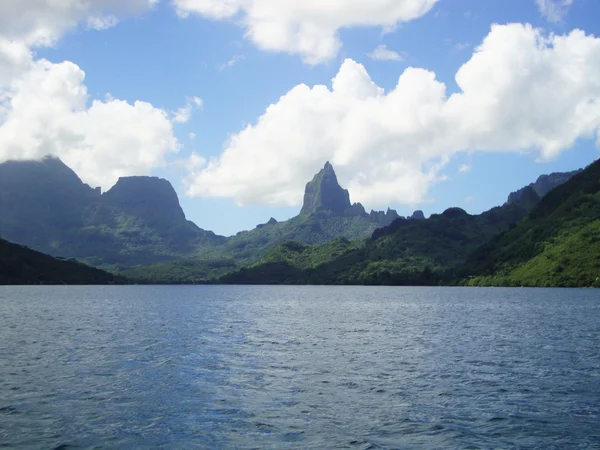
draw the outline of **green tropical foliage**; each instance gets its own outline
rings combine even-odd
[[[475,251],[469,258],[461,274],[473,277],[462,283],[471,285],[524,286],[566,286],[575,287],[600,286],[600,161],[597,161],[562,185],[549,192],[522,222],[513,228],[495,237]]]
[[[342,284],[391,284],[395,285],[434,284],[446,283],[452,280],[457,269],[473,250],[501,231],[507,229],[525,216],[530,207],[531,197],[524,195],[524,202],[514,202],[473,217],[460,208],[450,208],[442,214],[432,216],[427,220],[398,219],[388,226],[375,231],[370,239],[363,241],[339,241],[307,248],[298,243],[288,243],[280,246],[259,262],[237,273],[223,277],[220,282],[231,282],[257,283],[268,279],[270,283],[277,282],[277,274],[281,276],[281,283]],[[319,259],[314,255],[322,255]]]

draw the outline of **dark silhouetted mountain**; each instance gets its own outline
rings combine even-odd
[[[107,272],[84,265],[74,260],[59,259],[30,249],[26,247],[0,239],[0,285],[5,284],[109,284],[125,282],[123,278],[114,276]]]

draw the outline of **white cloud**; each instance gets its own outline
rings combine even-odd
[[[36,1],[4,0],[0,4],[0,162],[12,159],[37,159],[49,154],[57,156],[70,166],[89,184],[107,189],[121,176],[147,174],[155,167],[164,164],[164,156],[179,149],[179,143],[173,135],[172,123],[166,112],[142,101],[130,103],[107,96],[104,101],[96,100],[90,101],[84,81],[85,73],[75,64],[68,61],[56,64],[44,59],[35,60],[30,47],[54,43],[68,28],[87,22],[88,27],[102,29],[115,24],[118,19],[107,12],[133,13],[152,6],[157,0],[40,0]],[[202,102],[194,97],[190,102],[198,106]]]
[[[194,140],[196,138],[196,134],[192,132],[188,134],[190,135],[188,136],[190,140]]]
[[[32,58],[32,54],[29,48],[22,42],[11,41],[4,39],[0,35],[0,101],[2,96],[3,87],[7,86],[14,77],[22,73],[29,68]]]
[[[58,156],[87,182],[108,189],[121,176],[147,174],[152,168],[163,164],[165,154],[178,151],[179,145],[173,135],[172,125],[166,113],[145,102],[138,101],[132,104],[109,97],[103,101],[95,100],[88,106],[87,88],[83,83],[85,74],[78,66],[70,62],[54,64],[46,60],[30,61],[30,67],[18,77],[14,78],[0,99],[0,162],[12,159],[37,159],[49,154]]]
[[[246,56],[239,54],[233,56],[230,60],[224,63],[219,65],[218,67],[221,71],[226,69],[232,67],[240,61],[244,60]]]
[[[147,10],[156,4],[158,0],[11,0],[1,0],[0,5],[0,35],[9,40],[22,41],[29,45],[50,45],[56,42],[66,30],[73,28],[83,21],[87,21],[89,28],[103,29],[114,25],[117,21],[117,15],[135,14]]]
[[[528,25],[512,24],[503,26],[495,25],[473,55],[456,73],[456,82],[461,91],[448,96],[445,85],[437,80],[431,71],[410,67],[402,73],[395,88],[386,93],[372,81],[364,67],[351,60],[346,60],[332,83],[332,87],[297,85],[269,107],[256,123],[231,136],[223,153],[209,161],[205,168],[193,171],[186,179],[188,194],[193,196],[233,198],[239,204],[298,205],[301,201],[304,184],[329,159],[334,165],[342,183],[350,189],[352,200],[362,202],[370,208],[395,204],[415,204],[423,200],[432,184],[442,179],[441,169],[459,152],[488,151],[536,151],[542,160],[554,158],[580,138],[592,138],[600,134],[600,39],[576,30],[567,35],[546,35]]]
[[[174,160],[171,164],[171,166],[182,168],[189,172],[200,169],[206,164],[206,159],[200,155],[194,152],[192,152],[189,157],[185,158],[181,158]]]
[[[99,16],[92,16],[87,19],[87,24],[88,28],[100,31],[108,29],[117,25],[118,21],[117,17],[113,15],[107,15],[103,16],[101,15]]]
[[[541,14],[550,22],[554,23],[558,23],[562,21],[564,16],[568,11],[574,0],[536,0],[539,9]]]
[[[191,13],[215,20],[227,20],[240,19],[246,30],[246,36],[261,49],[269,51],[284,52],[301,55],[306,63],[313,64],[322,63],[334,57],[339,51],[341,44],[338,33],[340,29],[359,26],[373,26],[391,29],[402,23],[421,17],[430,11],[438,0],[280,0],[173,0],[176,10],[181,17],[186,17]]]
[[[187,123],[191,117],[191,114],[194,107],[199,108],[203,107],[203,101],[198,97],[192,97],[187,100],[186,106],[179,108],[175,113],[173,118],[173,122],[178,123]]]
[[[381,44],[375,49],[370,53],[368,55],[371,59],[375,60],[386,61],[401,61],[405,58],[402,55],[388,48],[385,44]]]
[[[461,173],[466,173],[470,172],[471,168],[471,166],[467,164],[462,164],[461,166],[460,164],[459,171]]]

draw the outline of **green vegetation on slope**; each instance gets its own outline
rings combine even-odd
[[[74,260],[61,260],[16,244],[0,239],[0,284],[108,284],[124,282],[123,278],[115,277],[110,273],[84,265]]]
[[[240,267],[235,260],[227,259],[207,259],[209,260],[187,258],[150,265],[123,269],[119,273],[126,277],[134,283],[143,284],[204,284],[225,274],[236,270]]]
[[[495,208],[478,216],[473,216],[458,208],[451,208],[439,215],[434,215],[425,220],[398,219],[388,226],[375,231],[371,239],[364,242],[347,243],[332,251],[328,244],[312,247],[307,257],[305,248],[295,254],[289,250],[300,244],[289,243],[280,247],[258,263],[248,268],[224,277],[219,281],[227,283],[264,283],[359,284],[426,285],[446,283],[454,278],[456,269],[465,261],[471,251],[524,217],[537,197],[530,187],[531,193],[524,195],[524,200]],[[314,254],[331,255],[317,260]]]
[[[574,287],[599,286],[600,268],[600,161],[597,161],[562,185],[549,192],[522,222],[515,227],[499,235],[476,250],[469,258],[462,272],[466,276],[475,276],[466,284],[475,285],[539,286],[569,286]]]
[[[313,276],[324,264],[332,262],[339,257],[360,249],[362,245],[361,240],[351,241],[345,238],[336,238],[324,244],[318,245],[307,245],[294,241],[288,241],[281,244],[266,257],[256,264],[243,268],[237,272],[224,275],[219,279],[219,283],[244,284],[307,284],[313,282]]]
[[[123,177],[105,194],[84,184],[71,169],[54,157],[41,160],[0,163],[0,233],[6,238],[55,256],[72,257],[100,268],[124,274],[140,282],[191,283],[211,282],[237,270],[247,268],[220,280],[230,282],[288,283],[417,284],[449,283],[459,275],[478,275],[473,283],[589,285],[596,269],[588,261],[596,244],[594,225],[588,225],[595,211],[590,198],[571,199],[571,209],[583,208],[579,224],[573,217],[561,232],[551,231],[562,222],[554,218],[540,222],[533,231],[516,225],[540,200],[539,196],[569,178],[573,173],[548,175],[512,194],[505,205],[473,217],[457,207],[423,220],[401,219],[394,210],[367,213],[359,203],[351,204],[348,192],[339,185],[333,167],[328,163],[307,185],[301,214],[285,222],[275,220],[227,238],[201,229],[186,219],[175,192],[168,181],[154,177]],[[509,236],[507,255],[498,249],[488,260],[486,250],[459,272],[470,253],[510,227],[517,227],[520,232]],[[530,216],[541,215],[547,204],[543,202]],[[565,256],[572,248],[581,248],[576,254]],[[587,261],[577,262],[583,253]],[[558,211],[560,218],[567,213]]]
[[[37,161],[11,161],[0,164],[0,234],[9,240],[55,256],[73,257],[91,265],[115,272],[131,272],[152,280],[195,282],[210,279],[227,272],[257,262],[284,241],[294,240],[307,244],[321,244],[338,237],[366,238],[376,227],[387,224],[398,215],[392,211],[368,214],[358,205],[350,206],[348,193],[339,186],[333,168],[328,163],[307,186],[305,200],[310,207],[303,208],[303,213],[285,222],[273,221],[228,238],[201,229],[186,219],[174,189],[168,181],[154,177],[123,177],[105,194],[84,184],[75,173],[58,159],[50,157]]]

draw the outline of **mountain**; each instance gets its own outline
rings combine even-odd
[[[388,226],[376,230],[364,244],[341,247],[336,256],[328,260],[314,257],[328,252],[325,246],[295,247],[296,255],[289,257],[290,249],[295,249],[290,243],[284,244],[287,248],[279,247],[260,262],[238,273],[226,276],[220,281],[234,283],[238,280],[245,283],[258,283],[261,278],[271,271],[281,277],[281,283],[291,283],[293,279],[298,283],[327,284],[432,284],[452,277],[455,269],[463,263],[471,252],[500,232],[505,230],[523,218],[529,210],[529,205],[517,202],[495,208],[480,215],[470,215],[460,208],[449,208],[441,214],[434,214],[426,219],[397,219]],[[277,278],[271,274],[268,278],[272,283]]]
[[[73,171],[56,158],[45,158],[40,161],[10,161],[0,164],[0,234],[11,241],[26,245],[45,253],[58,254],[73,234],[84,226],[87,207],[100,199],[100,193],[82,182]]]
[[[399,218],[386,227],[375,230],[370,238],[362,245],[337,244],[335,257],[323,258],[324,254],[334,255],[326,245],[308,246],[291,243],[282,244],[259,262],[237,272],[222,277],[220,281],[226,283],[261,283],[267,279],[270,283],[353,284],[390,284],[413,285],[449,283],[456,279],[462,267],[477,248],[485,244],[504,231],[517,227],[521,220],[541,202],[533,184],[522,189],[518,197],[507,203],[478,215],[471,215],[459,208],[449,208],[441,214],[433,214],[427,220],[419,210],[408,219]],[[481,251],[481,258],[485,261],[488,250]]]
[[[126,281],[107,272],[84,265],[74,260],[60,260],[20,245],[14,244],[0,238],[0,285],[5,284],[112,284]]]
[[[205,282],[248,265],[245,279],[251,281],[253,271],[262,271],[262,277],[271,270],[279,270],[287,283],[294,279],[322,283],[430,283],[451,277],[468,258],[470,252],[489,241],[493,236],[515,226],[538,203],[548,187],[570,178],[574,174],[554,174],[544,177],[512,195],[506,204],[474,217],[456,207],[427,218],[418,210],[408,219],[400,217],[394,210],[366,212],[360,203],[351,203],[348,191],[340,186],[332,165],[328,161],[306,186],[302,208],[298,216],[279,222],[273,218],[252,230],[240,232],[227,238],[202,229],[186,219],[175,191],[167,180],[154,177],[123,177],[105,194],[84,184],[73,171],[56,158],[45,158],[40,161],[7,162],[0,165],[0,235],[12,241],[55,256],[78,259],[92,265],[118,271],[141,281]]]
[[[351,239],[366,238],[377,228],[388,224],[400,216],[393,210],[367,213],[360,204],[351,205],[348,192],[339,185],[334,169],[329,163],[307,184],[301,214],[289,220],[280,222],[273,219],[251,230],[226,238],[200,228],[186,219],[175,190],[167,180],[154,177],[123,177],[105,194],[83,183],[73,171],[57,158],[47,157],[39,161],[11,161],[0,164],[0,234],[12,241],[55,256],[75,257],[95,266],[121,270],[136,266],[159,265],[151,270],[195,274],[204,271],[205,276],[256,262],[283,241],[294,240],[307,244],[321,244],[338,237]],[[176,261],[171,268],[168,261]]]
[[[582,170],[575,170],[575,171],[560,173],[554,173],[541,175],[534,183],[529,184],[529,185],[509,194],[507,201],[509,203],[519,201],[524,192],[527,188],[531,187],[540,198],[544,197],[547,193],[556,187],[563,184]]]
[[[302,208],[300,215],[306,215],[315,213],[321,210],[326,210],[338,215],[344,215],[351,207],[349,192],[341,187],[338,182],[334,169],[330,163],[326,162],[324,168],[314,176],[313,180],[306,185]]]
[[[408,218],[416,220],[421,220],[425,219],[425,217],[423,211],[419,210],[417,210],[413,212],[413,214]]]
[[[549,192],[532,210],[526,218],[514,227],[495,237],[477,249],[467,260],[461,274],[471,278],[467,284],[476,285],[520,286],[564,286],[577,287],[600,286],[600,160],[590,165],[584,170],[573,175],[568,181]]]
[[[389,224],[400,216],[394,210],[366,212],[360,203],[351,204],[348,191],[339,185],[335,171],[328,161],[306,186],[300,214],[286,221],[277,222],[274,218],[252,230],[240,232],[228,239],[222,248],[211,254],[223,257],[231,257],[246,264],[258,261],[281,243],[292,240],[307,245],[322,244],[336,238],[357,239],[367,238],[375,229]]]
[[[47,157],[39,161],[11,161],[0,164],[0,234],[9,240],[55,256],[78,258],[97,266],[149,264],[188,255],[201,245],[219,245],[226,239],[201,229],[186,220],[175,191],[168,181],[152,177],[131,177],[121,178],[112,189],[103,194],[83,183],[75,173],[57,158]]]
[[[358,203],[351,204],[348,190],[344,189],[339,185],[337,177],[332,165],[327,161],[324,166],[306,186],[300,216],[307,216],[321,212],[327,212],[334,216],[345,217],[361,217],[376,225],[386,225],[400,217],[395,210],[388,208],[386,212],[380,211],[372,211],[368,215],[362,204]]]

